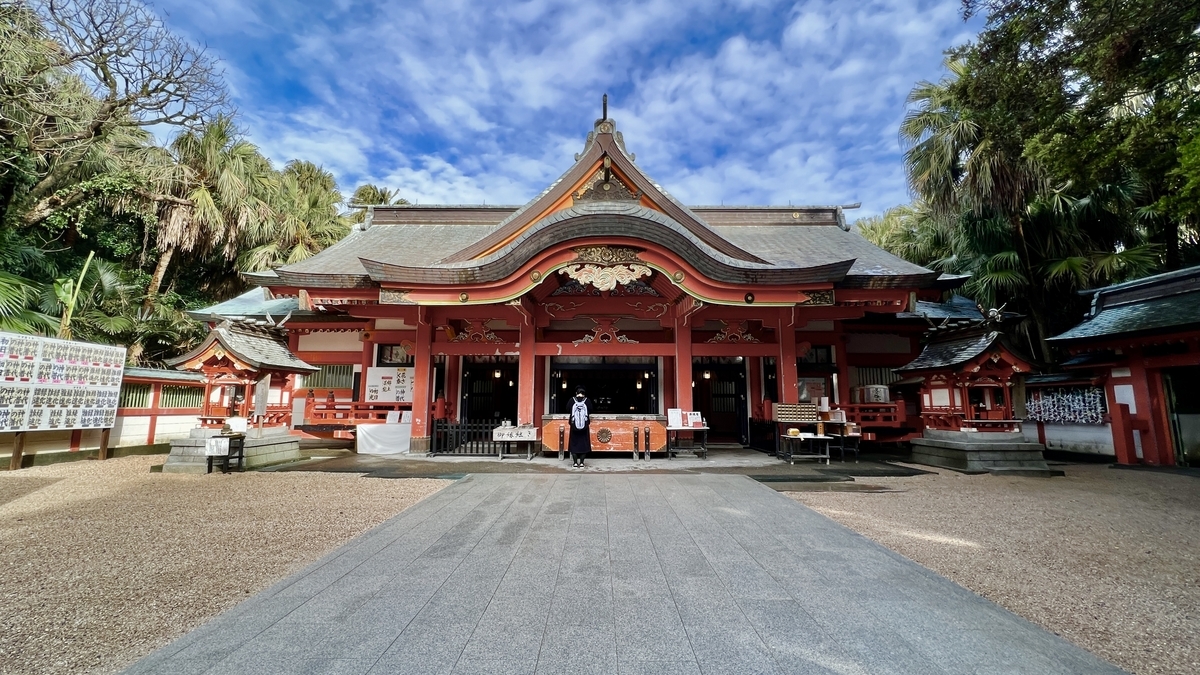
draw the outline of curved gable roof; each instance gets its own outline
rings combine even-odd
[[[660,211],[681,225],[695,237],[727,256],[748,262],[763,263],[767,262],[718,235],[698,216],[665,192],[661,187],[642,172],[625,152],[623,139],[610,118],[595,121],[594,130],[590,133],[583,153],[577,155],[575,164],[542,193],[507,218],[492,232],[480,240],[445,259],[446,263],[463,262],[484,257],[504,247],[536,223],[543,219],[603,166],[612,168],[625,178]]]

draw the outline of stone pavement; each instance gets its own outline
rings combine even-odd
[[[1115,667],[742,475],[577,475],[470,475],[132,666],[127,673],[663,673],[914,673],[1121,673]]]

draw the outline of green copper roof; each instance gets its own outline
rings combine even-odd
[[[1083,322],[1062,334],[1049,339],[1056,341],[1082,340],[1144,332],[1173,330],[1200,327],[1200,266],[1094,290],[1092,308]]]
[[[240,320],[246,318],[260,318],[269,313],[278,321],[290,312],[294,314],[298,309],[298,300],[294,298],[268,298],[266,290],[262,288],[254,288],[241,295],[209,307],[189,311],[188,314],[197,320],[206,321],[214,316],[224,319]]]
[[[1064,333],[1049,339],[1059,341],[1095,338],[1130,333],[1200,325],[1200,292],[1157,298],[1107,308]]]

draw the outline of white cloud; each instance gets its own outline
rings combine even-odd
[[[872,2],[728,0],[579,3],[572,0],[532,0],[510,3],[457,0],[306,6],[276,0],[242,3],[220,0],[202,5],[173,0],[172,16],[190,35],[203,37],[228,61],[238,102],[253,139],[276,161],[299,156],[329,167],[348,189],[360,181],[384,182],[421,201],[523,203],[569,167],[599,111],[600,93],[612,94],[610,109],[642,167],[679,198],[689,203],[840,203],[864,200],[863,213],[876,213],[907,198],[895,135],[906,94],[917,80],[939,78],[942,50],[969,38],[973,31],[959,19],[959,0],[877,0]]]

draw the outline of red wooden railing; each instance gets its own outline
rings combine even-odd
[[[1022,420],[1008,419],[968,419],[961,413],[952,413],[926,412],[921,415],[927,427],[932,429],[957,431],[964,429],[972,429],[982,432],[996,431],[1000,432],[1019,431]]]
[[[845,411],[848,421],[864,427],[885,427],[898,428],[903,426],[906,415],[903,401],[888,403],[854,404],[841,405],[837,407]]]
[[[262,426],[284,426],[289,424],[291,420],[291,408],[286,406],[268,406],[267,411],[262,420]],[[231,408],[224,406],[211,406],[211,414],[199,416],[199,420],[202,427],[209,428],[222,428],[229,416],[233,416],[227,414]],[[250,418],[250,425],[255,427],[258,423],[257,418],[251,413]]]
[[[381,423],[386,421],[387,415],[391,411],[411,409],[411,402],[332,402],[324,401],[318,402],[310,398],[305,405],[305,424],[346,424]]]

